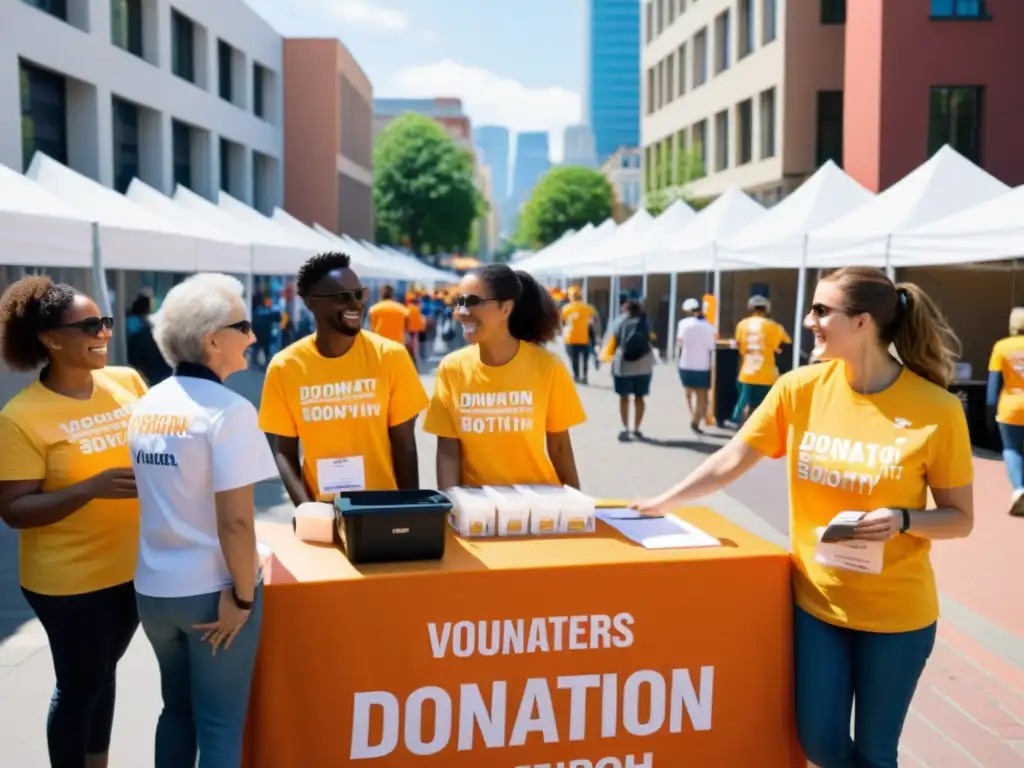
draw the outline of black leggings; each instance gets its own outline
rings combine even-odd
[[[128,583],[84,594],[64,596],[43,595],[23,589],[26,598],[46,631],[54,664],[56,684],[51,700],[47,722],[47,737],[51,768],[82,768],[87,754],[108,753],[115,705],[115,680],[117,664],[125,652],[139,624],[133,582]]]

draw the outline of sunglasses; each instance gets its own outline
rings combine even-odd
[[[498,301],[498,299],[490,298],[485,298],[472,294],[465,294],[456,296],[454,302],[457,307],[473,308],[481,305],[485,303]]]
[[[111,331],[114,325],[114,319],[111,317],[91,317],[77,322],[64,324],[56,326],[57,329],[75,329],[80,331],[85,334],[92,336],[97,336],[104,330]]]
[[[328,294],[309,294],[307,298],[314,299],[328,299],[340,304],[346,304],[354,301],[359,302],[363,301],[366,289],[361,288],[353,290],[346,290]]]
[[[816,303],[811,305],[810,312],[818,319],[823,319],[834,314],[849,314],[846,309],[835,308],[827,305]]]
[[[253,326],[250,320],[242,320],[225,326],[225,329],[230,329],[235,330],[247,336],[253,332]]]

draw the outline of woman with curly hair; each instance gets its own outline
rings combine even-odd
[[[139,512],[135,482],[125,437],[129,410],[147,388],[133,369],[106,366],[113,323],[89,297],[43,276],[32,276],[11,284],[0,298],[0,357],[13,370],[31,371],[42,365],[38,379],[14,396],[0,412],[0,519],[19,532],[20,583],[26,598],[47,633],[57,680],[46,723],[49,754],[52,768],[105,768],[114,712],[116,667],[138,626],[133,580],[139,538]]]

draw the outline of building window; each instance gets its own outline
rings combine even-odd
[[[715,115],[715,167],[716,171],[725,171],[729,166],[729,124],[727,111],[721,111]]]
[[[957,86],[955,87],[931,87],[930,92],[929,125],[928,136],[928,152],[930,156],[947,144],[962,155],[976,164],[981,165],[981,136],[984,102],[983,86]]]
[[[703,28],[694,36],[693,53],[694,58],[693,67],[693,87],[695,88],[704,84],[707,80],[708,75],[707,28]]]
[[[667,11],[668,17],[667,21],[669,27],[674,23],[676,16],[676,4],[674,0],[668,0],[668,7]]]
[[[58,18],[67,22],[67,0],[24,0],[27,4]]]
[[[671,103],[676,96],[675,79],[676,68],[675,63],[675,53],[670,53],[666,61],[665,71],[666,79],[666,103]]]
[[[111,20],[111,43],[141,58],[143,54],[142,32],[143,24],[141,0],[111,0],[110,6]]]
[[[760,155],[762,159],[770,158],[776,156],[776,92],[773,88],[760,93],[760,137],[761,149]]]
[[[62,76],[21,61],[20,66],[20,87],[23,170],[27,170],[36,152],[40,151],[66,166],[68,156],[66,81]]]
[[[644,147],[643,176],[645,191],[650,191],[652,188],[652,147],[650,146]]]
[[[260,64],[253,63],[253,111],[256,116],[262,118],[266,118],[264,98],[265,78],[266,70]]]
[[[661,109],[664,105],[665,101],[664,82],[664,60],[660,60],[656,66],[656,109]]]
[[[833,160],[838,166],[842,167],[843,157],[843,129],[844,95],[843,91],[818,91],[817,98],[816,148],[816,166],[820,167],[829,160]]]
[[[230,194],[232,188],[231,181],[231,157],[231,146],[230,142],[222,137],[219,141],[220,189]]]
[[[654,9],[653,0],[649,0],[646,5],[645,10],[645,30],[646,42],[649,43],[653,40],[653,11]]]
[[[845,24],[847,12],[846,7],[846,0],[821,0],[820,16],[822,25]]]
[[[656,32],[657,36],[661,34],[664,28],[664,0],[657,0],[657,11]]]
[[[692,151],[696,153],[698,158],[700,173],[703,177],[707,167],[707,120],[702,120],[692,126],[691,133]]]
[[[133,178],[138,177],[140,161],[139,134],[139,106],[115,96],[112,97],[113,153],[114,187],[118,192],[125,193]]]
[[[174,183],[189,189],[192,189],[192,165],[191,161],[192,153],[192,130],[188,125],[176,120],[172,120],[172,146]]]
[[[984,0],[931,0],[931,18],[960,18],[971,19],[988,18]]]
[[[753,104],[750,98],[737,105],[738,143],[738,153],[737,164],[742,165],[751,162],[753,158]]]
[[[755,45],[755,15],[754,0],[740,0],[738,8],[738,57],[741,59],[753,52]]]
[[[195,30],[193,22],[187,17],[172,8],[171,16],[172,70],[174,74],[190,82],[195,82],[195,59],[194,48]]]
[[[653,114],[655,110],[655,99],[656,95],[655,88],[655,67],[651,67],[647,70],[646,111],[648,115]]]
[[[677,51],[678,71],[678,95],[683,96],[686,92],[686,82],[687,68],[686,64],[687,60],[686,56],[687,52],[685,43],[680,45]]]
[[[218,68],[219,94],[221,98],[229,102],[233,101],[233,48],[222,40],[218,40]]]
[[[715,74],[719,74],[729,68],[731,59],[730,52],[730,14],[727,9],[716,18],[715,27]]]
[[[762,13],[763,13],[762,44],[766,44],[773,41],[777,38],[777,0],[763,0]]]

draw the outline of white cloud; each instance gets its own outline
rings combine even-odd
[[[376,0],[300,0],[301,4],[321,12],[335,20],[342,23],[375,27],[389,31],[403,31],[409,27],[409,18],[400,11],[386,6]]]
[[[581,99],[579,94],[560,87],[530,88],[513,79],[501,76],[484,69],[465,66],[451,60],[403,69],[396,73],[387,86],[378,93],[382,96],[397,97],[425,97],[444,96],[459,97],[474,126],[493,124],[506,126],[514,133],[525,131],[548,131],[552,158],[556,163],[563,157],[563,132],[565,127],[579,122],[581,113]]]

